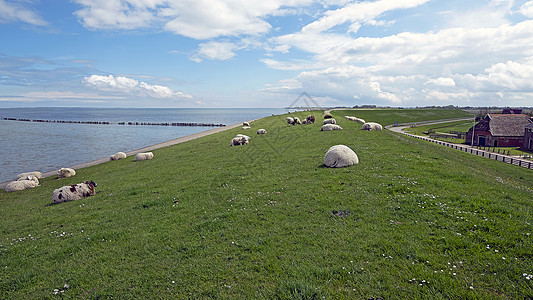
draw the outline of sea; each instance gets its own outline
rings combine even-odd
[[[206,126],[170,126],[148,125],[128,125],[128,123],[139,124],[183,123],[231,125],[268,116],[283,114],[286,110],[279,108],[117,108],[92,108],[41,107],[37,108],[0,108],[0,182],[10,181],[19,173],[33,171],[47,172],[108,157],[119,151],[128,152],[170,140],[215,128]],[[52,121],[54,122],[36,122],[32,120]],[[20,119],[30,121],[16,121]]]

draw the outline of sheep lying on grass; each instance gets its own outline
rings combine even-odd
[[[249,126],[243,126],[242,129],[244,130],[252,128]]]
[[[65,178],[75,176],[76,174],[75,170],[70,168],[60,168],[62,169],[58,170],[58,177],[56,178]]]
[[[301,124],[302,124],[301,120],[297,117],[292,118],[294,119],[294,124],[300,125]]]
[[[84,181],[86,182],[73,185],[64,186],[53,191],[52,196],[52,202],[55,203],[62,203],[62,202],[78,200],[90,196],[95,195],[95,187],[98,185],[92,181]]]
[[[243,122],[243,127],[250,127],[250,123],[248,122]]]
[[[324,119],[327,119],[332,118],[334,117],[330,114],[326,114],[325,116],[324,114]]]
[[[295,125],[295,123],[294,118],[290,117],[288,117],[286,118],[287,124],[291,125]]]
[[[235,146],[244,145],[249,143],[250,137],[242,134],[237,134],[236,137],[231,140],[230,145],[231,146]]]
[[[308,115],[310,116],[307,116],[306,120],[307,122],[305,123],[309,124],[313,124],[315,121],[315,116],[313,115]]]
[[[346,119],[350,121],[355,121],[357,118],[353,116],[345,116]]]
[[[126,158],[126,154],[123,152],[117,152],[117,153],[111,156],[110,159],[111,160],[118,160]]]
[[[36,177],[37,179],[41,179],[42,177],[42,173],[38,171],[34,171],[32,172],[28,172],[22,173],[17,175],[15,180],[25,179],[29,176],[31,175]]]
[[[342,127],[338,125],[334,124],[326,124],[322,126],[321,131],[327,131],[338,130],[342,130]]]
[[[25,178],[21,178],[16,181],[11,182],[6,185],[5,187],[5,191],[8,192],[12,192],[25,190],[25,189],[37,187],[39,184],[38,178],[34,175],[30,175]]]
[[[257,132],[257,134],[266,134],[266,130],[264,129],[259,129]]]
[[[336,168],[351,166],[359,163],[358,157],[354,151],[348,147],[344,145],[337,145],[330,147],[324,157],[324,163],[327,167]]]
[[[331,119],[325,119],[323,122],[323,124],[336,124],[336,120],[333,118],[329,118]]]
[[[381,130],[383,129],[382,125],[377,123],[371,122],[366,122],[368,123],[364,123],[362,127],[362,130],[374,131],[375,130]]]
[[[146,152],[144,153],[137,153],[134,158],[134,161],[138,161],[149,160],[153,158],[154,156],[152,152]]]

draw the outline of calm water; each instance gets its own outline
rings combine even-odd
[[[110,156],[119,151],[127,152],[169,140],[211,129],[214,127],[137,126],[118,125],[119,122],[175,123],[208,123],[229,125],[276,114],[284,113],[284,109],[126,109],[118,108],[106,109],[84,108],[19,108],[15,109],[0,109],[0,182],[11,180],[19,173],[30,171],[46,172]],[[107,125],[20,122],[18,121],[6,121],[2,118],[15,118],[19,119],[106,122],[113,124]]]

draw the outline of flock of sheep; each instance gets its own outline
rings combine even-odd
[[[335,145],[328,150],[324,158],[324,164],[328,167],[345,167],[358,164],[359,160],[355,152],[345,145]],[[345,116],[346,120],[363,123],[362,130],[374,131],[383,129],[382,125],[374,122],[367,122],[363,119],[352,116]],[[336,120],[329,113],[324,116],[323,126],[321,127],[321,131],[343,130],[343,128],[337,124]],[[316,120],[315,116],[309,115],[303,121],[298,117],[287,117],[285,122],[289,125],[313,124]],[[239,134],[230,141],[230,146],[236,146],[248,144],[250,140],[250,137],[242,134]],[[251,127],[248,122],[244,122],[242,129],[250,129]],[[259,129],[256,134],[265,134],[267,130],[263,129]]]
[[[78,200],[95,194],[96,183],[92,181],[87,181],[77,184],[69,185],[56,189],[52,192],[52,202],[55,203]],[[328,167],[345,167],[358,164],[359,160],[355,152],[345,145],[336,145],[329,148],[324,157],[324,164]],[[40,172],[36,171],[34,172],[22,173],[18,175],[15,180],[7,184],[5,188],[5,192],[14,192],[37,187],[42,176]],[[362,130],[383,130],[382,125],[372,122],[365,122],[365,120],[352,116],[345,116],[346,120],[363,123]],[[343,130],[331,115],[325,114],[323,124],[321,131]],[[286,121],[288,125],[314,124],[316,120],[315,116],[309,115],[303,121],[296,117],[287,117]],[[238,134],[230,141],[230,146],[236,146],[245,145],[250,142],[250,137],[243,134]],[[76,175],[76,170],[69,168],[60,168],[57,173],[57,179],[71,177]],[[145,152],[135,154],[134,161],[140,161],[152,159],[154,155],[152,152]],[[119,160],[127,157],[126,153],[122,152],[118,152],[110,157],[110,160]],[[241,129],[251,129],[249,122],[244,122]],[[256,134],[260,135],[268,133],[265,129],[258,129]]]
[[[52,203],[61,203],[67,201],[72,201],[81,199],[95,194],[96,183],[92,181],[87,181],[77,184],[64,186],[60,188],[56,189],[52,192]],[[39,186],[39,181],[42,177],[42,173],[37,171],[32,172],[22,173],[18,175],[14,181],[8,183],[5,187],[5,192],[14,192],[36,187]],[[57,179],[71,177],[76,175],[76,171],[71,168],[62,168],[57,171]],[[135,156],[134,161],[139,161],[152,159],[154,155],[152,152],[147,152],[143,153],[137,153]],[[117,160],[126,158],[128,156],[123,152],[118,152],[110,157],[110,160]]]

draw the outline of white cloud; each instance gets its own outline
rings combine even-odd
[[[41,18],[38,14],[31,10],[27,8],[23,7],[23,3],[9,3],[4,0],[0,0],[0,23],[18,22],[22,22],[34,25],[41,26],[49,24]]]
[[[533,18],[533,1],[531,1],[524,3],[520,8],[520,13],[529,18]]]
[[[261,34],[269,32],[272,27],[265,19],[269,16],[287,13],[286,8],[304,6],[310,4],[313,0],[275,0],[271,1],[257,0],[251,0],[246,2],[231,0],[73,0],[83,7],[74,13],[85,27],[93,29],[139,29],[155,27],[163,29],[176,34],[200,40],[226,36],[236,36]]]
[[[220,42],[213,41],[206,43],[199,44],[199,48],[195,54],[190,59],[197,62],[201,62],[203,58],[214,60],[227,60],[232,58],[236,56],[234,50],[237,50],[239,47],[233,43],[227,42]]]
[[[455,80],[454,82],[453,78],[448,78],[440,77],[436,79],[430,79],[425,82],[426,85],[434,85],[444,87],[454,87],[455,85]]]
[[[98,75],[92,75],[88,77],[84,77],[83,82],[86,86],[92,87],[100,91],[122,94],[128,94],[140,96],[145,96],[155,98],[165,98],[169,99],[184,98],[192,98],[192,96],[180,92],[174,91],[170,88],[158,85],[152,85],[145,82],[140,82],[134,79],[122,76],[116,76],[110,75],[106,76]]]

